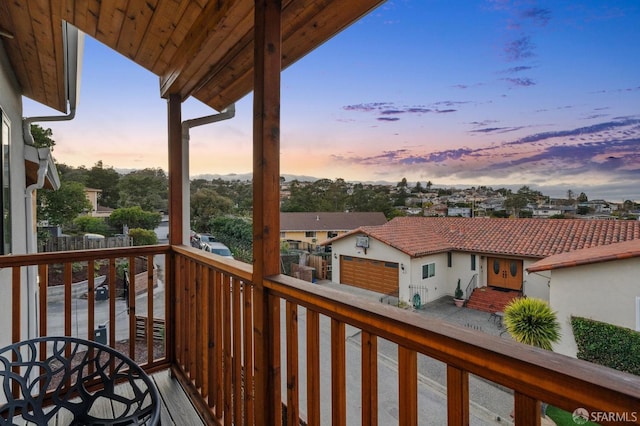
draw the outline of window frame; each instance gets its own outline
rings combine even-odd
[[[435,277],[435,266],[436,266],[435,262],[431,262],[429,263],[423,264],[421,269],[422,275],[422,280],[430,278]]]
[[[3,214],[0,223],[0,235],[2,239],[0,246],[0,255],[4,255],[12,253],[12,231],[11,222],[12,218],[11,211],[11,187],[10,183],[11,179],[11,165],[10,161],[11,145],[11,123],[9,119],[2,108],[0,108],[0,145],[3,149],[0,149],[0,164],[2,168],[0,175],[0,210]]]

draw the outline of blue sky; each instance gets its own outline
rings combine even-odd
[[[357,181],[430,181],[436,186],[530,186],[552,196],[564,196],[568,190],[611,201],[640,200],[640,4],[637,0],[555,1],[478,0],[474,1],[390,0],[282,73],[281,173]],[[57,143],[53,154],[59,162],[90,167],[99,160],[118,169],[166,167],[166,103],[159,97],[158,78],[94,41],[87,38],[78,118],[68,123],[49,123]],[[191,175],[251,172],[251,94],[239,102],[235,119],[191,130]],[[215,112],[196,101],[185,102],[183,120]],[[32,103],[24,114],[42,113]]]

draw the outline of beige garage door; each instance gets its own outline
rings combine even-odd
[[[385,294],[398,294],[399,286],[399,282],[398,263],[388,262],[359,258],[351,256],[341,256],[340,271],[340,283],[345,284]]]

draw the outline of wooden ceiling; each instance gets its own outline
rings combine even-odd
[[[14,37],[0,37],[26,97],[66,113],[64,82],[62,20],[66,21],[160,77],[160,95],[179,94],[183,100],[191,96],[220,111],[249,93],[253,88],[253,54],[254,0],[37,0],[5,1],[0,2],[0,30]],[[385,0],[282,0],[282,67],[286,68]]]

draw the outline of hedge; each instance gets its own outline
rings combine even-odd
[[[630,329],[581,317],[572,317],[571,322],[574,336],[578,349],[577,358],[640,376],[640,333]]]

